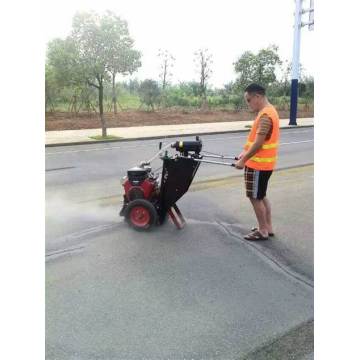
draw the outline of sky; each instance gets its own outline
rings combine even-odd
[[[160,62],[157,56],[159,49],[167,49],[175,58],[171,83],[183,81],[198,81],[199,76],[194,65],[194,51],[205,47],[213,56],[212,75],[208,83],[214,87],[220,87],[236,79],[233,63],[246,51],[256,52],[272,44],[279,46],[279,55],[282,60],[291,60],[292,56],[295,0],[224,0],[220,1],[202,0],[151,0],[147,1],[131,0],[90,0],[86,1],[74,0],[67,2],[48,2],[45,11],[45,19],[44,44],[57,37],[64,38],[70,34],[73,16],[78,11],[95,11],[102,14],[105,10],[111,10],[128,22],[130,35],[135,41],[135,48],[142,53],[142,67],[130,77],[141,80],[148,78],[159,80]],[[301,33],[300,61],[308,75],[315,75],[314,53],[315,47],[314,32],[303,26]],[[309,0],[304,0],[304,9],[309,6]],[[303,21],[308,21],[308,15],[303,15]],[[118,75],[120,81],[130,78],[122,78]]]

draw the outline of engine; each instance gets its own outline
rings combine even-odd
[[[127,177],[124,178],[123,186],[125,191],[124,202],[128,202],[137,199],[145,199],[150,200],[158,193],[159,187],[158,183],[157,178],[151,171],[151,167],[133,167],[127,171]]]

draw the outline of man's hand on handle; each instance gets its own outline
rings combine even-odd
[[[235,168],[239,169],[243,169],[245,166],[245,161],[242,159],[238,160],[235,164]]]
[[[235,168],[239,169],[243,169],[245,165],[245,162],[243,158],[245,151],[244,151],[238,155],[238,160],[235,164]]]

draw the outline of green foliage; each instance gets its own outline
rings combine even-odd
[[[269,96],[269,101],[279,110],[289,110],[290,106],[290,97],[288,96],[283,96],[275,97]]]
[[[146,79],[141,83],[139,91],[139,94],[141,102],[152,108],[153,111],[154,109],[154,105],[158,104],[160,99],[160,90],[158,85],[156,81],[150,79]]]
[[[133,41],[129,36],[127,24],[112,12],[108,11],[105,15],[101,16],[93,12],[84,12],[74,15],[71,34],[64,40],[56,39],[49,43],[47,55],[47,64],[49,68],[47,86],[48,93],[47,98],[51,99],[51,88],[56,82],[58,87],[71,89],[74,93],[70,101],[70,111],[78,112],[84,102],[88,110],[94,107],[91,97],[90,86],[98,90],[98,105],[102,127],[102,135],[106,137],[106,125],[104,115],[104,87],[111,77],[114,85],[116,73],[131,74],[140,66],[140,53],[133,49]],[[113,88],[113,94],[114,108],[116,103],[116,97],[115,88]],[[54,104],[49,100],[46,104]],[[79,97],[82,98],[79,106]]]
[[[163,106],[168,107],[174,107],[178,106],[185,107],[199,107],[201,103],[199,94],[200,96],[199,84],[195,82],[183,82],[178,85],[172,86],[168,86],[166,90],[162,92],[162,102]]]
[[[262,49],[256,54],[249,51],[245,52],[234,64],[235,72],[239,73],[239,77],[236,82],[239,89],[243,91],[246,86],[253,82],[263,85],[266,88],[277,79],[275,72],[277,66],[281,64],[280,58],[277,52],[279,48],[273,45],[265,49]]]
[[[119,103],[121,107],[123,110],[132,109],[137,109],[140,107],[141,103],[139,96],[124,91],[120,96],[120,100]]]
[[[131,79],[127,82],[123,82],[122,81],[121,86],[131,94],[138,94],[138,93],[140,86],[140,81],[136,79]]]
[[[239,110],[242,108],[245,108],[245,101],[243,96],[241,95],[231,95],[230,97],[230,101],[234,108],[234,109],[238,111]]]
[[[77,59],[79,64],[86,74],[87,82],[94,87],[101,87],[103,82],[110,79],[107,69],[110,65],[111,59],[110,55],[112,46],[117,47],[112,34],[108,34],[107,23],[106,17],[102,17],[94,12],[81,12],[83,13],[78,13],[74,16],[71,37],[75,45],[78,55]]]
[[[55,39],[48,43],[47,56],[47,64],[48,69],[51,74],[58,87],[73,86],[81,86],[86,83],[86,69],[82,67],[79,61],[79,53],[75,43],[70,37],[64,39]]]
[[[140,57],[140,52],[133,49],[133,40],[130,38],[126,21],[123,20],[112,12],[108,11],[105,15],[101,16],[93,12],[87,12],[77,13],[73,20],[73,27],[71,36],[66,40],[70,42],[71,48],[74,54],[73,59],[76,66],[76,73],[82,73],[82,78],[90,85],[96,88],[101,87],[103,83],[110,80],[110,74],[122,73],[124,75],[132,74],[137,68],[141,66]],[[74,66],[66,60],[60,57],[60,61],[69,66]],[[71,71],[70,78],[75,77]]]
[[[313,77],[306,77],[300,82],[301,86],[299,89],[299,96],[309,99],[314,99],[314,81]]]
[[[183,96],[193,97],[195,96],[196,97],[201,96],[202,90],[200,84],[196,82],[192,81],[190,82],[181,82],[178,87],[179,91],[183,94]]]
[[[110,73],[115,74],[120,73],[124,75],[129,75],[136,71],[141,65],[140,59],[141,55],[139,51],[133,49],[134,41],[129,35],[127,23],[118,16],[112,12],[107,11],[106,15],[101,20],[101,29],[106,38],[106,42],[110,45],[106,48],[107,53],[106,57],[107,63],[107,69]]]
[[[55,111],[55,107],[57,99],[59,95],[59,88],[56,81],[55,74],[53,70],[50,66],[46,64],[45,71],[45,111]]]
[[[111,111],[112,99],[115,91],[118,106],[121,110],[138,109],[143,104],[152,109],[161,103],[162,107],[188,109],[200,107],[203,103],[203,89],[201,83],[195,81],[183,82],[173,85],[166,83],[165,89],[161,90],[155,80],[148,80],[140,82],[138,78],[116,83],[113,90],[110,80],[110,59],[114,60],[114,50],[120,43],[129,45],[131,51],[132,41],[128,35],[127,24],[113,14],[108,13],[108,18],[100,17],[90,12],[74,18],[74,29],[71,36],[65,39],[55,39],[48,44],[45,77],[46,111],[96,111],[99,106],[99,97],[98,88],[100,79],[103,87],[103,99],[105,112]],[[240,76],[236,81],[226,84],[221,88],[206,87],[206,93],[208,104],[211,109],[241,110],[247,108],[243,95],[243,89],[249,82],[256,81],[264,84],[270,101],[280,110],[288,110],[290,105],[290,81],[289,76],[291,68],[288,62],[283,63],[281,76],[278,81],[275,76],[275,69],[281,62],[277,54],[277,47],[271,46],[266,49],[262,49],[256,54],[245,52],[235,64]],[[301,74],[299,85],[299,110],[308,110],[313,107],[314,89],[314,78]],[[129,74],[137,68],[139,57],[134,56],[132,66],[125,71],[126,67],[120,58],[126,53],[122,49],[117,60],[120,64],[117,70]],[[113,44],[113,48],[108,44],[101,43],[107,39]],[[119,30],[119,38],[114,37],[115,32]],[[103,72],[95,73],[98,69]],[[90,75],[89,69],[93,69]]]

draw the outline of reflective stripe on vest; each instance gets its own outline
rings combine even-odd
[[[276,148],[278,147],[278,143],[272,143],[268,144],[265,144],[261,146],[261,149],[271,149]],[[248,142],[244,145],[246,146],[250,146],[249,147],[255,143],[253,142]]]
[[[268,158],[258,157],[253,157],[249,159],[255,162],[268,163],[275,162],[277,160],[277,156]]]

